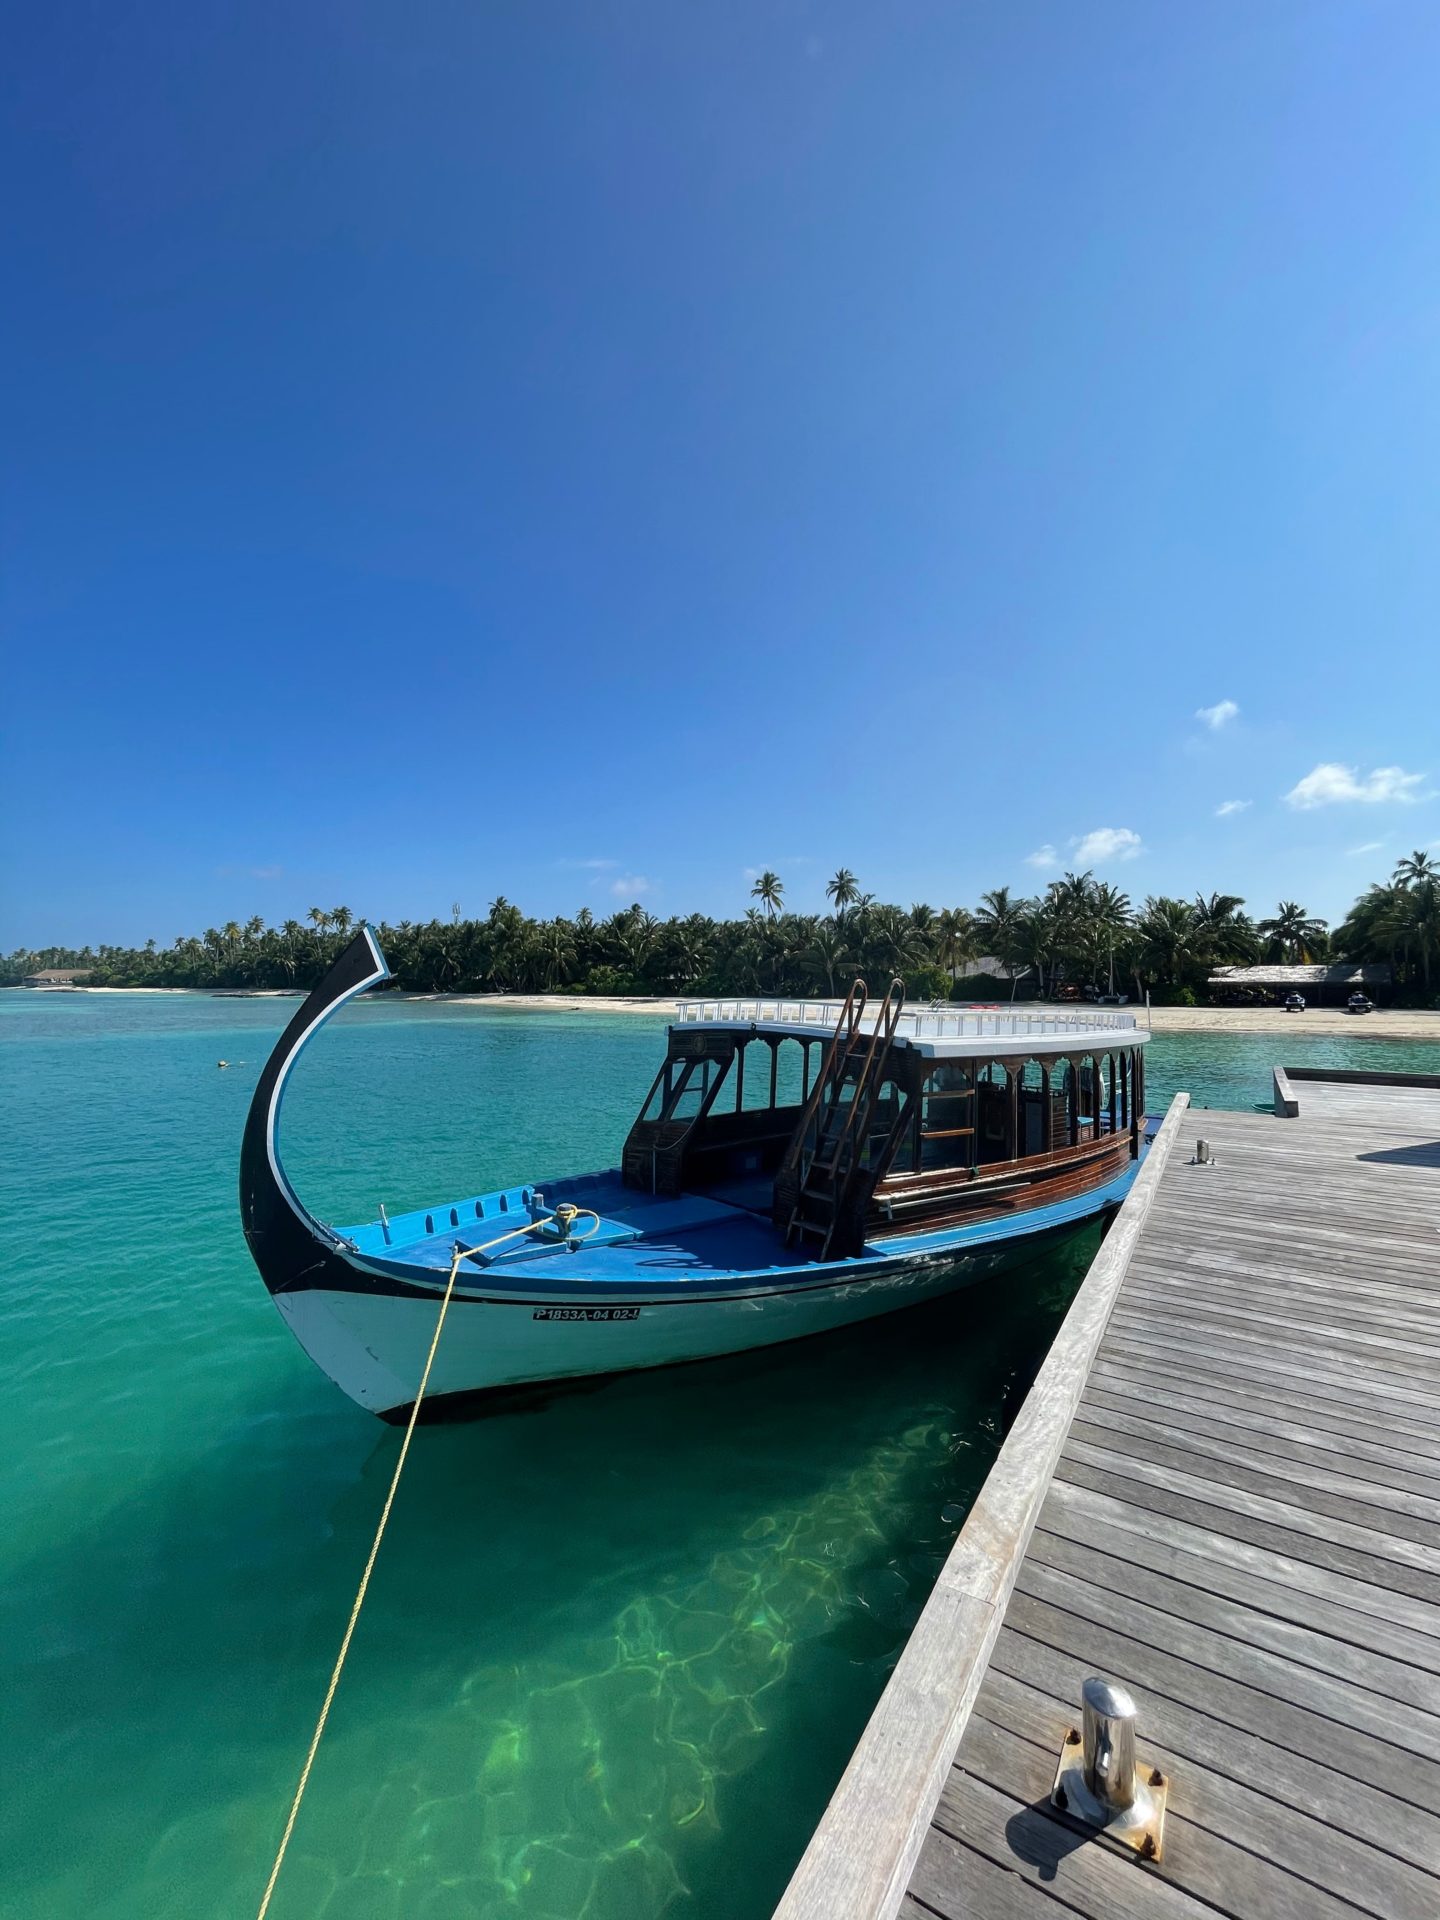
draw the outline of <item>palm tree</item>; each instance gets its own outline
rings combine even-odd
[[[1407,887],[1425,883],[1440,881],[1440,863],[1423,849],[1416,849],[1411,855],[1404,857],[1397,863],[1393,877],[1396,884]]]
[[[1132,927],[1134,916],[1129,896],[1111,883],[1097,883],[1092,887],[1083,921],[1083,939],[1092,980],[1098,981],[1102,957],[1105,961],[1109,993],[1114,994],[1114,957],[1117,944],[1122,943]]]
[[[1198,934],[1195,910],[1188,902],[1164,896],[1147,898],[1137,924],[1139,965],[1167,986],[1179,986],[1185,967],[1193,962],[1202,943]]]
[[[863,971],[869,976],[902,975],[913,967],[924,965],[928,955],[925,941],[909,915],[898,907],[881,905],[872,909],[866,916],[860,955]]]
[[[1408,950],[1412,945],[1420,960],[1424,994],[1428,1001],[1431,994],[1431,966],[1433,957],[1440,951],[1440,882],[1430,874],[1405,888],[1402,927]]]
[[[1020,930],[1025,903],[1014,901],[1007,886],[984,893],[974,916],[975,933],[980,946],[1012,971],[1012,1002],[1018,989],[1019,974],[1016,970],[1022,962]]]
[[[670,921],[666,929],[665,944],[671,983],[687,988],[705,974],[710,964],[715,934],[714,924],[707,916],[697,913],[689,916],[683,921]]]
[[[345,906],[340,906],[331,910],[329,918],[331,926],[336,933],[343,936],[350,928],[353,922],[353,916],[350,909]]]
[[[1083,915],[1090,907],[1094,886],[1091,870],[1078,875],[1067,871],[1060,880],[1052,881],[1047,891],[1052,902],[1060,913],[1068,917]]]
[[[962,908],[941,909],[936,922],[936,947],[938,964],[953,978],[962,964],[976,956],[976,927],[971,915]]]
[[[837,918],[843,917],[845,910],[856,903],[861,895],[856,877],[851,869],[841,866],[825,888],[826,895],[832,902]]]
[[[804,957],[815,978],[823,981],[827,997],[834,998],[836,991],[836,975],[847,963],[846,945],[843,931],[838,921],[819,923],[811,935]]]
[[[546,987],[552,990],[566,981],[575,965],[576,955],[569,923],[561,918],[547,923],[538,931],[537,948]]]
[[[1213,892],[1208,896],[1197,894],[1195,904],[1197,934],[1209,963],[1242,963],[1255,960],[1259,949],[1254,925],[1240,910],[1245,903],[1241,896]]]
[[[1267,939],[1269,955],[1284,961],[1307,962],[1313,953],[1323,951],[1327,936],[1327,927],[1324,921],[1309,915],[1303,906],[1293,901],[1282,900],[1274,917],[1260,922],[1258,932]]]
[[[513,990],[521,965],[526,923],[522,912],[502,894],[492,901],[485,926],[485,938],[489,955],[488,976],[493,984],[502,990]]]
[[[1045,989],[1047,972],[1056,958],[1062,929],[1060,919],[1052,902],[1048,899],[1025,902],[1016,919],[1009,964],[1019,963],[1023,970],[1037,974],[1042,993]],[[1012,1000],[1017,981],[1012,982]]]
[[[1432,997],[1432,965],[1440,949],[1440,869],[1419,849],[1396,867],[1396,878],[1389,886],[1372,886],[1353,907],[1334,937],[1335,946],[1349,958],[1373,960],[1385,957],[1397,984],[1410,979],[1417,961],[1422,992],[1426,1002]]]
[[[303,931],[298,921],[290,917],[283,924],[277,936],[277,956],[279,968],[288,982],[293,984],[299,964]]]
[[[751,897],[759,899],[764,907],[768,918],[772,921],[783,905],[784,887],[778,875],[770,870],[764,870],[751,888]]]

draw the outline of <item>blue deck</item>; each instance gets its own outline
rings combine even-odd
[[[742,1181],[722,1189],[667,1198],[625,1188],[616,1170],[499,1191],[343,1231],[369,1265],[397,1277],[433,1279],[448,1272],[457,1243],[476,1247],[568,1203],[599,1215],[602,1230],[570,1251],[564,1244],[526,1236],[496,1250],[484,1264],[466,1263],[466,1283],[546,1292],[684,1286],[688,1292],[732,1287],[740,1279],[783,1284],[803,1268],[816,1275],[852,1273],[938,1253],[964,1254],[969,1248],[1038,1233],[1080,1221],[1121,1200],[1135,1173],[1133,1164],[1112,1182],[1070,1199],[948,1227],[887,1236],[846,1259],[822,1262],[804,1246],[787,1247],[768,1217],[769,1182]]]
[[[447,1272],[457,1241],[471,1248],[488,1242],[567,1203],[600,1216],[601,1230],[580,1243],[573,1255],[563,1244],[527,1236],[497,1249],[483,1269],[471,1262],[467,1273],[572,1264],[583,1257],[586,1278],[595,1277],[597,1266],[648,1278],[766,1269],[786,1270],[815,1262],[804,1249],[785,1247],[766,1213],[715,1193],[655,1196],[624,1187],[618,1169],[474,1196],[456,1203],[393,1217],[385,1227],[377,1223],[342,1230],[360,1253],[385,1263]]]

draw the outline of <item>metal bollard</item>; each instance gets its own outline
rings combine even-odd
[[[1062,1747],[1051,1800],[1060,1811],[1158,1862],[1161,1856],[1168,1783],[1160,1769],[1137,1762],[1135,1733],[1136,1707],[1129,1691],[1096,1675],[1085,1680],[1082,1692],[1082,1730],[1071,1729]]]
[[[1198,1138],[1196,1144],[1194,1164],[1203,1165],[1213,1164],[1213,1155],[1210,1143],[1203,1138]]]
[[[1094,1675],[1085,1681],[1082,1692],[1083,1710],[1082,1736],[1084,1781],[1089,1792],[1112,1813],[1123,1813],[1135,1802],[1135,1705],[1128,1692]]]

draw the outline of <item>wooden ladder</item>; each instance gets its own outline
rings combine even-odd
[[[820,1257],[825,1259],[858,1179],[863,1175],[862,1155],[877,1105],[904,999],[904,982],[895,977],[879,1010],[849,1101],[842,1099],[867,997],[863,981],[857,981],[847,1000],[805,1120],[797,1131],[800,1181],[786,1227],[786,1244],[808,1234],[821,1240]],[[812,1123],[814,1130],[813,1144],[805,1150]]]

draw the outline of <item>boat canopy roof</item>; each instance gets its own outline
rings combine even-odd
[[[937,1058],[992,1057],[998,1053],[1022,1052],[1028,1056],[1056,1056],[1144,1045],[1151,1036],[1132,1014],[1088,1007],[1070,1013],[952,1005],[935,1007],[907,1003],[899,1016],[892,1045]],[[753,1033],[806,1038],[829,1038],[843,1012],[843,1001],[763,998],[680,1000],[673,1027],[731,1030],[739,1026]],[[879,1012],[874,1002],[862,1015],[861,1030],[871,1032]]]

